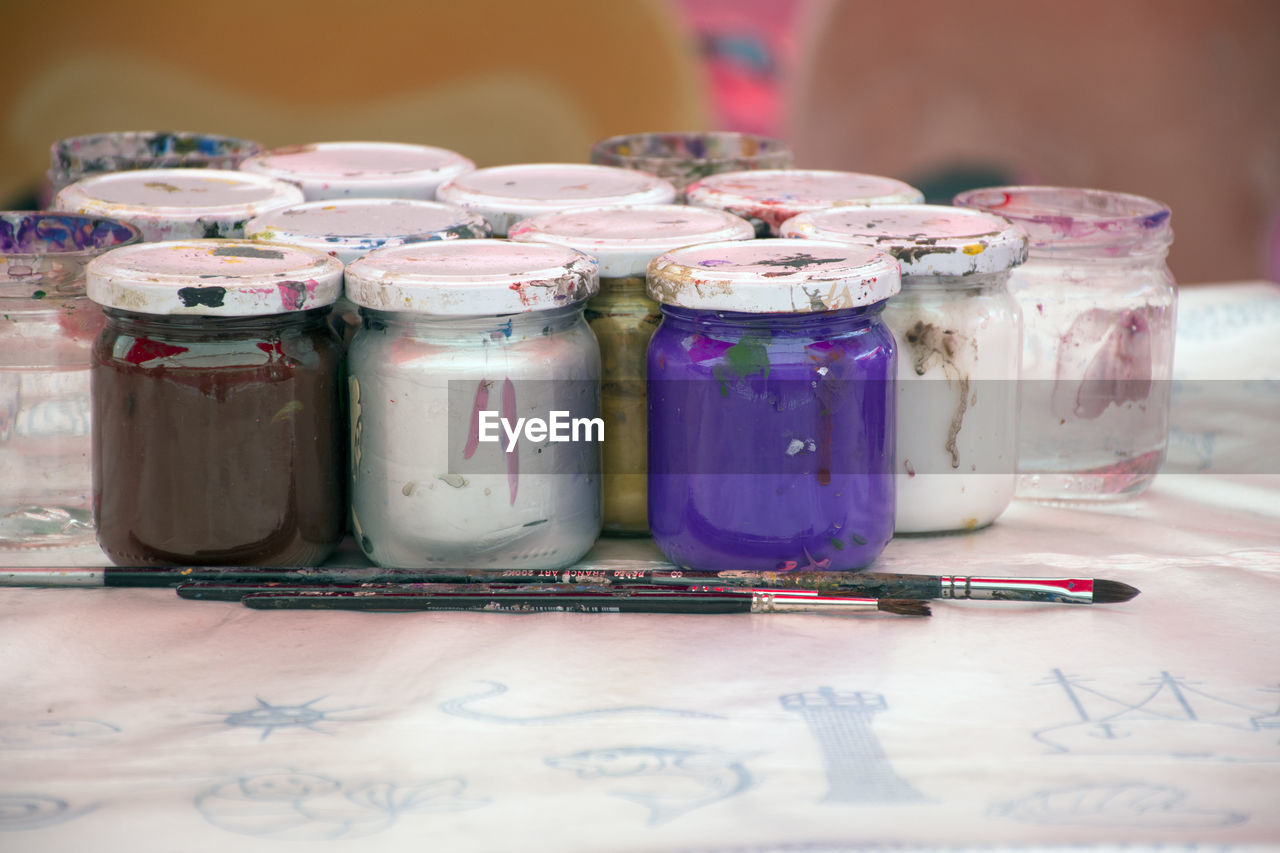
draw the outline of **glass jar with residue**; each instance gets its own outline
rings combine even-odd
[[[1007,187],[968,191],[957,196],[954,203],[1003,216],[1022,227],[1030,236],[1028,261],[1010,275],[1009,288],[1021,306],[1025,326],[1022,353],[1017,497],[1060,501],[1120,499],[1137,495],[1151,483],[1163,462],[1167,445],[1177,292],[1165,259],[1173,238],[1168,207],[1140,196],[1098,190],[1050,187]]]
[[[871,208],[840,207],[798,216],[782,225],[783,236],[850,242],[886,251],[901,262],[902,290],[885,307],[884,318],[898,342],[897,475],[896,533],[926,533],[970,530],[990,524],[1006,509],[1014,494],[1017,452],[1018,368],[1021,344],[1021,312],[1006,286],[1010,269],[1026,260],[1027,234],[1002,218],[977,211],[936,205],[902,205]]]
[[[362,551],[376,564],[387,567],[556,569],[578,561],[593,544],[601,529],[600,443],[604,432],[599,399],[600,353],[582,310],[599,285],[595,260],[565,247],[494,240],[461,240],[418,243],[376,250],[347,267],[347,293],[365,318],[348,351],[351,434],[351,526]]]
[[[50,197],[68,185],[94,174],[144,169],[187,168],[237,169],[243,160],[262,149],[256,141],[222,135],[189,132],[151,131],[131,131],[95,134],[65,138],[52,143],[50,153],[51,165],[48,175]]]
[[[471,160],[450,150],[429,146],[405,143],[356,141],[352,142],[325,142],[273,149],[246,159],[240,167],[244,171],[257,173],[294,184],[302,190],[308,200],[351,198],[391,198],[431,200],[441,183],[476,168]]]
[[[308,202],[272,211],[253,219],[244,226],[247,239],[287,243],[327,252],[348,265],[374,249],[422,241],[485,238],[491,234],[487,224],[479,214],[456,206],[427,201],[383,198],[350,198]],[[348,343],[360,323],[356,306],[343,296],[335,304],[333,315],[335,327]]]
[[[511,240],[562,244],[594,257],[600,263],[600,292],[587,303],[586,316],[600,346],[603,368],[601,398],[607,438],[603,445],[604,497],[604,532],[612,534],[647,535],[647,446],[648,442],[645,363],[648,343],[660,320],[659,305],[646,294],[645,272],[649,263],[664,252],[694,243],[752,239],[755,230],[744,220],[722,211],[678,205],[638,205],[617,207],[577,209],[535,216],[514,226]]]
[[[0,555],[20,550],[94,545],[91,496],[89,364],[92,345],[104,322],[103,311],[85,296],[84,267],[92,258],[114,248],[140,242],[139,230],[120,221],[49,212],[0,212]]]
[[[342,263],[326,254],[289,245],[223,240],[197,240],[143,244],[116,250],[93,261],[88,268],[88,296],[105,307],[108,320],[94,348],[92,378],[95,518],[100,545],[113,562],[123,565],[314,565],[324,560],[345,534],[345,435],[339,395],[341,344],[326,319],[342,285]]]
[[[751,133],[723,131],[702,132],[662,132],[625,134],[597,141],[592,147],[590,157],[592,163],[639,170],[655,174],[669,181],[682,190],[690,184],[709,175],[723,172],[762,169],[787,169],[793,166],[793,155],[789,146],[780,140]]]
[[[156,169],[109,173],[89,177],[68,186],[56,194],[56,209],[88,215],[118,218],[137,226],[147,242],[207,238],[242,238],[247,221],[267,212],[301,203],[304,199],[301,191],[293,185],[252,173],[214,169]]]
[[[523,219],[543,213],[582,207],[670,203],[676,200],[676,189],[671,183],[649,173],[616,167],[586,164],[535,163],[483,168],[459,176],[442,184],[437,191],[437,200],[476,210],[484,216],[495,235],[505,237],[513,225]]]
[[[724,209],[753,223],[759,237],[776,237],[783,222],[799,214],[831,207],[850,205],[910,204],[924,202],[921,190],[893,178],[844,171],[788,169],[762,169],[754,171],[728,172],[709,176],[689,186],[685,193],[688,204]]]
[[[890,256],[865,247],[821,241],[780,239],[714,243],[676,249],[654,260],[648,270],[648,293],[662,304],[663,318],[648,350],[649,410],[649,521],[656,544],[673,563],[699,570],[860,569],[875,560],[894,530],[895,343],[881,316],[886,300],[900,289],[899,264]]]

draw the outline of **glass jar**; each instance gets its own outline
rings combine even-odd
[[[979,211],[934,205],[902,205],[871,208],[844,207],[803,214],[784,223],[781,235],[855,243],[880,249],[898,258],[902,273],[902,292],[888,301],[883,315],[898,343],[896,533],[930,533],[971,530],[990,524],[1005,510],[1013,497],[1016,479],[1018,378],[1022,323],[1020,309],[1006,287],[1010,269],[1026,260],[1027,235],[1008,221]]]
[[[293,185],[250,173],[213,169],[153,169],[102,174],[86,178],[68,186],[57,194],[55,204],[58,209],[93,216],[108,216],[127,221],[139,228],[145,241],[181,240],[205,238],[242,238],[247,221],[266,212],[300,203],[304,200],[301,190]]]
[[[1009,288],[1021,306],[1024,320],[1017,497],[1061,501],[1118,499],[1136,495],[1151,483],[1166,453],[1177,297],[1176,286],[1165,261],[1172,238],[1169,209],[1158,202],[1138,196],[1096,190],[1049,187],[1008,187],[968,191],[956,197],[956,204],[999,214],[1024,228],[1030,236],[1028,261],[1011,274]]]
[[[0,552],[58,546],[93,545],[91,493],[89,370],[91,345],[105,321],[101,309],[85,297],[84,267],[95,255],[140,241],[139,230],[123,222],[57,213],[58,212],[0,212]]]
[[[849,172],[820,170],[763,169],[755,171],[729,172],[709,176],[689,186],[685,193],[688,204],[724,209],[753,223],[759,237],[776,237],[783,222],[801,213],[839,206],[856,205],[910,204],[924,202],[922,191],[893,178]]]
[[[495,235],[503,238],[518,221],[538,214],[574,208],[642,204],[663,204],[675,201],[676,189],[672,184],[656,176],[632,170],[599,165],[539,163],[502,166],[479,169],[459,176],[444,183],[437,190],[437,200],[458,205],[482,213]]]
[[[808,240],[719,242],[677,249],[654,260],[648,271],[648,294],[662,303],[663,319],[649,346],[649,519],[655,542],[672,562],[697,570],[860,569],[873,561],[890,539],[894,528],[895,350],[893,335],[880,319],[886,300],[899,290],[898,263],[887,255],[860,246]]]
[[[325,254],[288,245],[221,240],[142,244],[115,251],[93,261],[88,268],[88,296],[105,307],[108,320],[94,348],[92,369],[94,497],[99,544],[113,562],[123,565],[318,565],[345,535],[344,435],[339,396],[340,343],[326,319],[341,286],[342,264]]]
[[[490,235],[488,225],[479,214],[459,207],[435,202],[385,198],[350,198],[308,202],[275,210],[254,218],[245,225],[245,236],[249,239],[288,243],[326,252],[348,264],[377,248],[431,240],[484,238]],[[343,295],[335,304],[331,319],[345,343],[349,343],[360,323],[357,307]]]
[[[360,308],[364,321],[348,352],[351,429],[351,521],[356,540],[368,558],[382,567],[560,569],[579,560],[595,542],[601,527],[599,349],[582,313],[587,299],[598,290],[598,273],[593,259],[565,247],[492,240],[463,240],[412,244],[373,251],[347,268],[347,294]],[[566,428],[562,436],[555,433],[557,417]]]
[[[743,219],[721,211],[677,205],[636,205],[616,207],[576,209],[539,215],[518,223],[509,234],[513,241],[559,243],[594,257],[600,265],[600,292],[588,302],[585,315],[599,343],[603,367],[601,399],[607,438],[603,445],[604,532],[617,535],[647,535],[647,403],[645,358],[649,341],[660,320],[659,305],[646,294],[645,273],[649,262],[664,252],[689,244],[753,238],[755,229]]]
[[[641,133],[619,135],[598,141],[592,146],[590,157],[592,163],[649,172],[669,181],[681,191],[690,184],[709,175],[725,172],[761,169],[790,169],[793,164],[793,154],[788,145],[779,140],[757,134],[725,131],[705,132]]]
[[[291,183],[299,187],[309,201],[345,198],[393,198],[427,200],[433,199],[437,188],[444,181],[475,169],[475,163],[454,151],[423,145],[387,142],[323,142],[273,149],[246,159],[240,169]]]
[[[48,175],[50,198],[66,186],[94,174],[144,169],[177,168],[191,168],[236,169],[244,159],[261,151],[261,146],[257,142],[223,135],[181,132],[133,131],[96,134],[65,138],[52,143],[50,153],[51,165]]]

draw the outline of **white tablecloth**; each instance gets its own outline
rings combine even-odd
[[[1077,508],[1016,502],[994,526],[968,535],[894,540],[874,568],[896,572],[1099,576],[1134,584],[1143,594],[1125,604],[1084,606],[938,601],[929,620],[893,616],[262,612],[231,603],[195,603],[157,589],[0,589],[0,851],[428,851],[432,850],[733,851],[1031,847],[1226,849],[1280,846],[1280,603],[1280,285],[1183,288],[1170,461],[1149,492],[1129,503]],[[609,565],[661,559],[650,543],[605,540],[588,560]]]

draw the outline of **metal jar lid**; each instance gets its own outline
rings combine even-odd
[[[495,235],[506,236],[513,225],[522,219],[542,213],[573,208],[611,205],[660,204],[675,202],[676,190],[671,183],[648,173],[616,167],[585,164],[536,163],[483,168],[460,176],[442,185],[437,192],[437,199],[478,211],[487,219]]]
[[[115,249],[91,261],[87,268],[87,290],[89,298],[103,306],[152,315],[189,315],[227,317],[275,315],[332,305],[341,293],[343,265],[337,259],[317,250],[277,243],[212,239],[146,243]]]
[[[532,312],[576,304],[595,294],[600,284],[595,259],[563,246],[492,239],[444,241],[416,243],[376,250],[351,264],[346,271],[346,296],[359,306],[384,311],[398,311],[440,316],[490,316]]]
[[[250,221],[245,227],[245,238],[298,245],[330,253],[346,264],[376,249],[422,241],[489,237],[490,231],[483,218],[477,213],[452,205],[428,201],[382,198],[349,198],[313,201],[273,211]]]
[[[1021,228],[1000,217],[974,210],[940,205],[887,205],[874,207],[839,207],[797,215],[783,224],[780,236],[852,243],[869,246],[891,254],[900,262],[903,276],[964,276],[1004,271],[1024,262],[1027,256],[1027,235]]]
[[[350,141],[346,142],[325,142],[272,149],[247,159],[241,165],[241,170],[265,175],[297,185],[309,200],[351,197],[386,197],[430,200],[441,183],[476,168],[471,160],[451,150],[423,145],[387,142]]]
[[[244,222],[268,211],[300,203],[304,200],[301,190],[292,185],[263,176],[234,170],[196,169],[153,169],[100,174],[69,185],[57,193],[55,206],[61,210],[125,220],[137,226],[148,241],[210,237],[242,237]]]
[[[844,243],[797,239],[774,239],[770,240],[730,241],[684,247],[667,253],[652,261],[648,271],[647,294],[666,305],[699,310],[753,313],[812,313],[839,310],[875,304],[900,291],[899,263],[891,256],[868,247]]]
[[[543,214],[524,220],[514,227],[509,236],[514,241],[553,243],[570,247],[593,257],[599,262],[601,278],[615,278],[644,275],[651,261],[665,252],[691,244],[755,238],[754,228],[750,223],[725,211],[681,205],[654,204],[571,209]]]
[[[767,227],[768,233],[776,236],[783,221],[804,212],[843,205],[919,204],[925,200],[921,191],[894,178],[851,172],[820,170],[780,169],[731,172],[708,176],[686,189],[687,203],[723,209]]]

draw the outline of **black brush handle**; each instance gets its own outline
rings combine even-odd
[[[318,594],[306,593],[256,593],[243,597],[242,604],[253,609],[333,609],[380,612],[429,611],[471,611],[533,613],[537,612],[721,614],[751,612],[751,597],[742,595],[650,596],[607,594],[563,595],[527,595],[511,594],[489,595],[460,594],[422,595],[365,591],[361,593]]]

